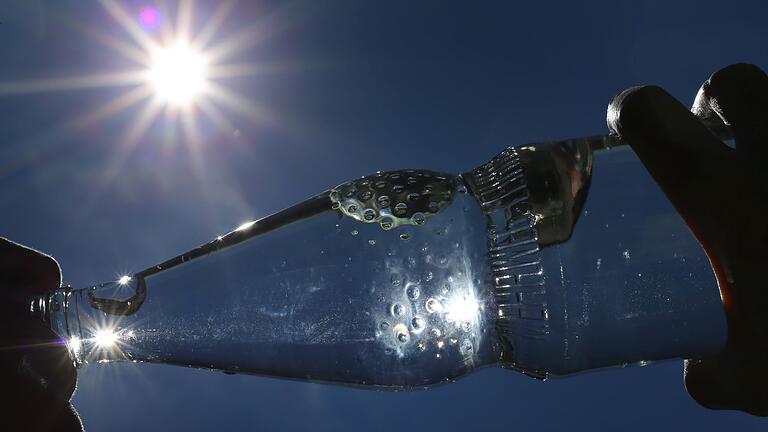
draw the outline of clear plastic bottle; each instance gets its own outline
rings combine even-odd
[[[80,290],[65,288],[33,301],[30,309],[48,321],[66,342],[76,365],[119,360],[163,363],[322,382],[394,388],[413,388],[453,380],[479,367],[497,365],[540,377],[563,375],[596,368],[715,353],[724,346],[727,328],[717,285],[703,251],[628,146],[618,146],[615,138],[609,136],[508,148],[485,165],[459,176],[417,169],[378,173],[347,182],[279,213],[245,225],[194,250],[120,280]]]

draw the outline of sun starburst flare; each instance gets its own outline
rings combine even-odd
[[[124,33],[87,28],[80,29],[108,50],[105,55],[115,55],[136,63],[136,67],[126,70],[82,74],[74,76],[5,82],[0,82],[0,95],[10,95],[72,91],[103,88],[126,89],[113,95],[101,105],[79,113],[60,130],[76,132],[134,107],[140,107],[135,119],[118,140],[113,165],[105,170],[108,177],[114,174],[155,122],[181,120],[185,123],[198,123],[197,116],[205,116],[215,127],[230,133],[234,132],[231,114],[251,122],[269,124],[271,117],[265,107],[235,91],[227,90],[220,80],[230,77],[253,76],[270,70],[269,66],[260,64],[227,63],[227,59],[264,39],[257,37],[259,30],[256,24],[225,36],[218,34],[225,24],[232,8],[232,1],[218,2],[214,10],[201,13],[199,29],[194,28],[195,9],[191,0],[181,0],[173,10],[162,10],[150,5],[136,10],[129,10],[115,0],[98,0],[104,10]],[[195,147],[201,145],[201,138],[187,134],[182,137],[192,153],[198,151]],[[189,132],[195,128],[185,127]]]

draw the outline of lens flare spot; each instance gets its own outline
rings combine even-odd
[[[93,338],[93,342],[98,346],[102,348],[109,348],[114,347],[117,342],[118,336],[115,332],[109,329],[103,329],[96,332]]]
[[[140,9],[138,16],[139,23],[141,27],[147,30],[151,30],[157,28],[159,25],[161,16],[159,11],[157,8],[150,6],[145,6]]]
[[[81,348],[81,343],[80,339],[76,336],[72,336],[68,341],[67,344],[70,350],[76,355],[78,355]]]

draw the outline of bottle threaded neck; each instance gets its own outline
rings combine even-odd
[[[514,361],[514,346],[512,341],[518,338],[545,338],[549,331],[548,315],[546,307],[544,277],[539,254],[539,237],[536,227],[536,218],[529,201],[529,194],[524,170],[517,148],[507,148],[487,163],[463,175],[470,189],[478,200],[486,216],[488,255],[495,300],[497,308],[496,327],[502,342],[506,345],[502,359],[504,366],[516,369],[526,374],[541,378],[546,376],[545,372],[526,368]]]

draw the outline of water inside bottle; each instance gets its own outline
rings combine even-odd
[[[493,360],[499,348],[492,331],[494,307],[485,253],[486,247],[484,218],[478,204],[458,176],[420,170],[400,170],[363,177],[344,184],[285,211],[245,226],[203,247],[134,275],[128,285],[119,283],[74,293],[69,304],[79,306],[81,319],[86,306],[95,311],[96,322],[81,326],[78,351],[96,356],[86,361],[122,359],[161,362],[340,383],[405,387],[420,386],[450,380]],[[96,333],[104,328],[116,328],[116,342],[111,349],[96,349]]]

